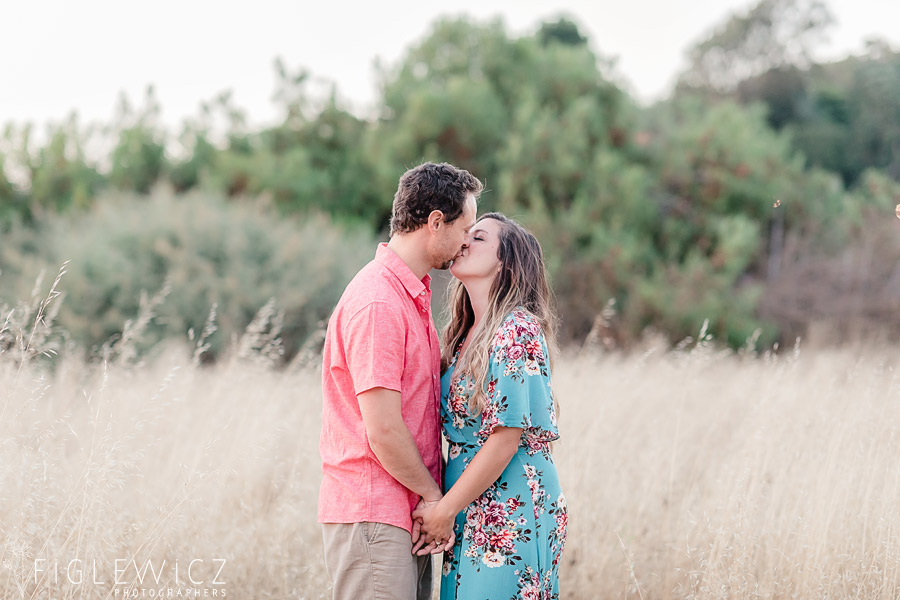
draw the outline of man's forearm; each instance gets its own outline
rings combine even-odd
[[[417,447],[407,428],[403,427],[393,429],[381,433],[374,438],[370,437],[369,444],[377,458],[388,473],[406,487],[429,501],[439,500],[442,495],[440,488],[423,462]]]
[[[424,464],[415,441],[402,418],[401,396],[398,391],[381,388],[374,388],[358,395],[360,410],[366,430],[369,445],[378,460],[389,474],[406,487],[428,500],[436,500],[441,498],[441,490]]]

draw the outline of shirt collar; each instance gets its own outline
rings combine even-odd
[[[375,260],[384,266],[395,275],[407,291],[411,297],[416,298],[421,295],[423,291],[430,290],[431,277],[428,273],[420,281],[404,261],[392,250],[388,247],[387,243],[380,243],[376,251]]]

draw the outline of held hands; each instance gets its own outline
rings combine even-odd
[[[412,514],[413,522],[412,540],[413,544],[412,552],[417,555],[434,554],[450,550],[455,542],[455,535],[453,530],[455,515],[448,515],[442,509],[440,500],[428,501],[421,499]]]

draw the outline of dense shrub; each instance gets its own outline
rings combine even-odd
[[[26,296],[41,269],[53,273],[63,261],[70,261],[60,289],[66,294],[57,322],[78,342],[95,353],[110,341],[113,348],[127,321],[137,319],[143,295],[146,312],[156,313],[143,338],[147,345],[165,336],[186,336],[191,329],[199,339],[214,306],[216,331],[204,341],[210,345],[205,357],[214,357],[249,326],[255,315],[265,308],[256,325],[261,340],[281,327],[281,342],[268,341],[277,352],[279,343],[289,358],[309,337],[321,329],[348,280],[374,254],[374,239],[367,229],[334,226],[327,217],[315,214],[288,219],[276,216],[273,211],[252,202],[228,202],[214,195],[190,194],[178,196],[158,190],[149,196],[109,195],[102,197],[89,212],[75,216],[46,218],[34,230],[14,228],[0,252],[0,266],[3,270],[2,300],[11,303]]]

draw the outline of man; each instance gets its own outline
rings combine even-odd
[[[483,188],[481,182],[466,171],[447,164],[425,163],[406,172],[401,178],[393,203],[390,242],[379,245],[374,259],[349,283],[329,322],[323,355],[323,423],[320,444],[323,474],[317,514],[323,529],[326,567],[332,579],[334,600],[356,600],[372,598],[430,599],[432,589],[431,556],[414,557],[411,513],[419,502],[435,502],[441,498],[440,407],[440,347],[430,308],[430,269],[446,269],[464,246],[468,229],[475,224],[477,198]]]

